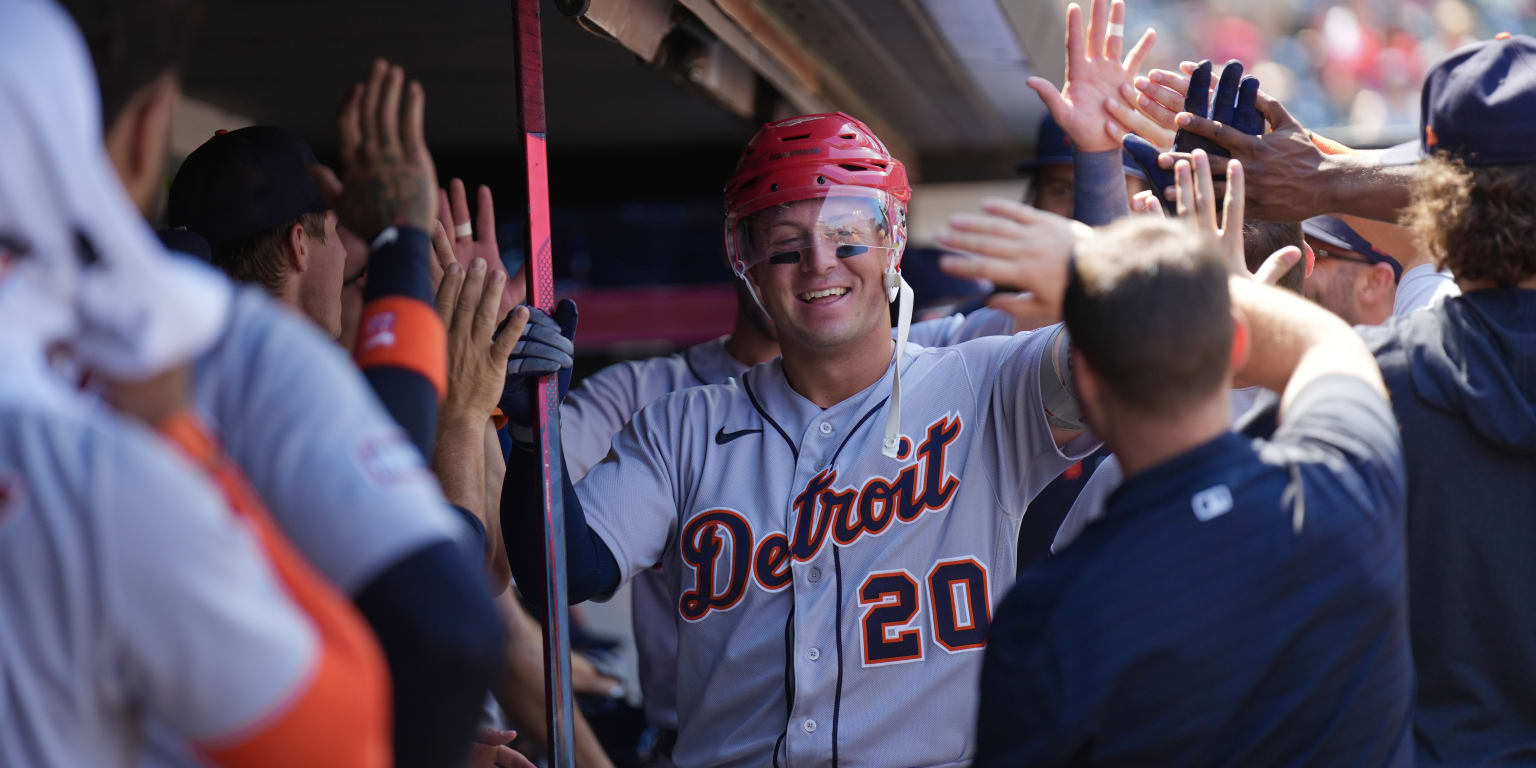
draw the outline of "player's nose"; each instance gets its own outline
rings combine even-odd
[[[837,250],[836,244],[818,239],[814,244],[804,249],[801,255],[800,268],[803,273],[814,274],[825,274],[835,268],[838,263]]]

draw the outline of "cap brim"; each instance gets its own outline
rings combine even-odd
[[[1333,234],[1322,227],[1315,224],[1310,220],[1302,221],[1302,228],[1304,236],[1317,240],[1332,247],[1353,252],[1356,247],[1343,239]]]
[[[1064,155],[1062,156],[1047,156],[1032,158],[1018,162],[1015,167],[1016,171],[1020,173],[1027,173],[1046,166],[1071,165],[1075,162],[1072,155]]]
[[[1425,157],[1420,141],[1412,140],[1391,147],[1378,154],[1378,163],[1383,166],[1396,166],[1416,164]]]

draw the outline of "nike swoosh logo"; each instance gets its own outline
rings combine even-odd
[[[749,429],[731,432],[726,432],[723,427],[717,432],[714,439],[717,445],[724,445],[732,441],[750,434],[755,434],[762,433],[764,429]]]

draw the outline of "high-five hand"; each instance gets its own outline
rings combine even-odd
[[[1065,84],[1059,93],[1047,79],[1032,76],[1026,83],[1039,94],[1055,120],[1072,139],[1077,149],[1094,152],[1117,149],[1127,129],[1114,115],[1109,104],[1119,100],[1122,87],[1129,87],[1156,39],[1156,31],[1148,28],[1126,57],[1121,59],[1124,36],[1125,7],[1123,0],[1091,0],[1090,20],[1085,27],[1081,7],[1074,2],[1067,9],[1066,70]]]

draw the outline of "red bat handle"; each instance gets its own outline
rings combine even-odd
[[[564,517],[561,505],[561,459],[558,412],[559,404],[558,377],[554,374],[539,378],[535,395],[535,429],[542,466],[540,489],[544,509],[545,583],[546,619],[544,623],[545,686],[549,755],[551,768],[574,767],[573,716],[566,578]],[[519,67],[518,84],[519,121],[526,155],[528,214],[528,238],[525,252],[528,301],[531,305],[553,314],[555,302],[551,256],[539,0],[514,0],[515,41]]]

